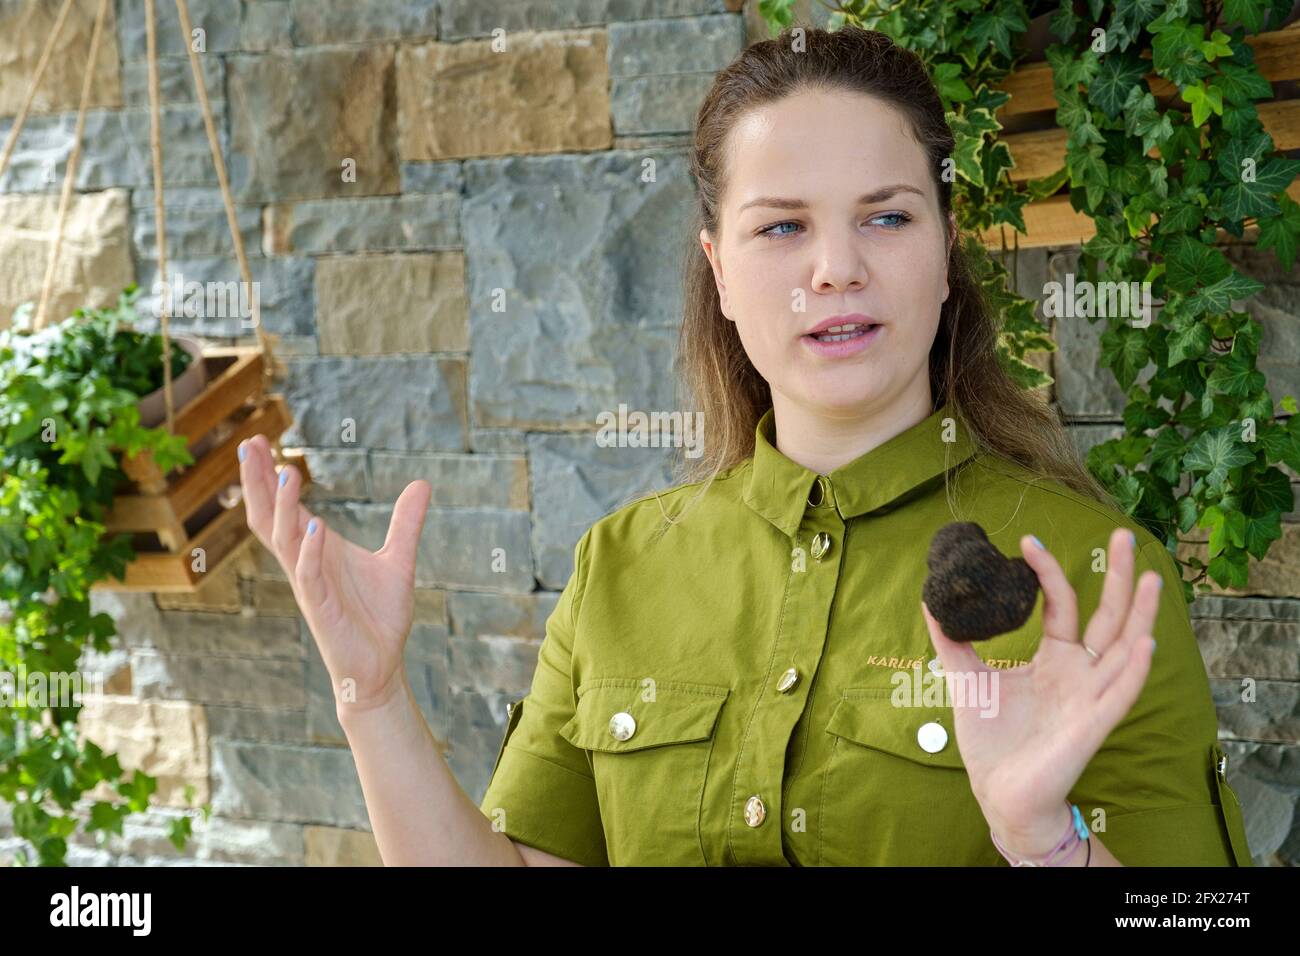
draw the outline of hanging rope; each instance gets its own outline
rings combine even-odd
[[[73,0],[64,0],[63,4],[40,57],[25,98],[7,138],[3,151],[0,155],[0,179],[8,167],[15,145],[26,119],[37,89],[50,60],[55,43],[61,32]],[[35,11],[35,2],[28,9],[27,20]],[[15,35],[23,35],[26,22],[17,30]]]
[[[168,434],[174,434],[174,405],[171,368],[171,343],[169,327],[170,311],[170,284],[167,270],[165,220],[163,196],[164,192],[161,146],[161,119],[154,0],[145,0],[145,8],[150,112],[150,139],[154,184],[154,201],[157,242],[158,273],[162,280],[163,292],[160,298],[160,321],[161,325],[166,425]]]
[[[253,311],[252,317],[259,345],[264,354],[264,378],[269,382],[273,374],[274,359],[270,342],[261,322],[259,297],[251,295],[252,283],[251,269],[244,248],[227,176],[204,80],[198,57],[191,42],[192,30],[187,0],[176,0],[183,38],[188,54],[215,168],[220,186],[231,235],[243,282],[250,292],[249,298]]]
[[[81,150],[81,142],[100,41],[109,0],[100,0],[92,35],[88,60],[83,82],[73,142],[66,169],[55,226],[54,238],[33,327],[38,331],[43,327],[62,241],[64,226]]]

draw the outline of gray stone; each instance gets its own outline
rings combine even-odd
[[[498,28],[511,33],[535,30],[553,30],[584,26],[602,26],[618,21],[644,18],[683,17],[726,12],[725,0],[659,0],[649,5],[642,0],[575,0],[558,4],[550,0],[444,0],[440,5],[440,36],[445,41],[489,36]]]
[[[465,451],[467,439],[464,360],[417,356],[333,357],[285,361],[289,372],[282,390],[295,416],[295,424],[281,437],[284,444],[419,451]]]
[[[240,45],[243,50],[261,52],[277,49],[287,49],[292,46],[292,25],[289,0],[259,0],[243,4]]]
[[[1294,622],[1259,620],[1239,620],[1229,621],[1195,617],[1193,624],[1209,674],[1214,677],[1235,678],[1248,677],[1287,680],[1300,680],[1300,656],[1295,652],[1300,643],[1300,626]]]
[[[193,187],[180,187],[163,191],[168,260],[214,257],[234,258],[235,252],[220,189]],[[132,197],[133,240],[137,259],[156,260],[158,246],[153,191],[149,189],[136,191]],[[258,206],[236,205],[235,209],[241,238],[246,253],[250,258],[261,256],[261,212]]]
[[[1193,618],[1218,618],[1228,620],[1274,621],[1282,622],[1291,621],[1300,622],[1300,600],[1284,598],[1252,597],[1237,597],[1206,595],[1198,598],[1190,607],[1190,613]]]
[[[368,473],[368,455],[364,449],[308,448],[305,453],[312,475],[312,483],[305,497],[307,501],[335,499],[369,499],[373,496],[369,490]]]
[[[205,707],[207,717],[209,737],[225,737],[239,739],[302,743],[308,742],[307,729],[307,711],[303,709],[274,709],[263,707],[237,706],[210,704]]]
[[[529,520],[526,512],[471,509],[444,510],[431,508],[427,514],[417,553],[416,585],[420,587],[445,587],[521,593],[531,592],[534,584],[532,562],[528,544]],[[362,547],[375,550],[383,546],[393,506],[330,502],[322,504],[318,512],[331,528]]]
[[[517,638],[541,639],[545,634],[545,624],[558,602],[559,594],[552,591],[539,591],[522,595],[503,595],[458,591],[451,591],[448,597],[448,608],[453,634],[462,637],[475,637],[498,636]]]
[[[451,193],[460,194],[463,190],[463,173],[461,161],[436,161],[434,162],[402,162],[400,169],[402,193]]]
[[[361,5],[354,0],[291,0],[290,8],[292,41],[297,46],[332,44],[348,44],[380,40],[437,36],[437,4],[432,0],[371,0]]]
[[[241,5],[239,0],[189,0],[188,9],[192,29],[203,31],[203,56],[237,50],[240,42]],[[117,0],[117,24],[119,48],[123,59],[145,58],[147,50],[145,7],[143,0]],[[156,46],[160,56],[186,56],[194,38],[183,36],[175,3],[156,2]]]
[[[288,661],[263,658],[238,658],[165,655],[138,650],[131,658],[135,693],[142,699],[182,700],[205,703],[252,706],[272,702],[291,709],[305,708],[305,673],[302,661]]]
[[[1300,793],[1300,747],[1225,740],[1223,744],[1229,758],[1228,779],[1242,806],[1248,842],[1256,866],[1293,866],[1297,864],[1295,850],[1300,844],[1296,834],[1300,827],[1300,816],[1296,812],[1296,803]],[[1292,856],[1286,857],[1288,846]]]
[[[250,337],[255,334],[251,318],[251,293],[242,292],[242,279],[238,263],[230,256],[168,261],[169,280],[172,285],[174,307],[170,322],[171,331],[210,337]],[[264,328],[273,334],[311,336],[315,333],[314,290],[315,261],[309,258],[289,257],[262,258],[250,255],[249,262]],[[137,325],[141,330],[152,331],[158,328],[157,314],[161,279],[154,259],[141,259],[137,272],[143,292],[138,304],[146,317]],[[192,282],[204,283],[204,298],[194,297],[197,313],[206,313],[211,308],[220,314],[187,316],[181,312],[190,296],[184,285]],[[250,318],[241,315],[247,305]]]
[[[610,23],[608,27],[608,62],[611,79],[691,73],[713,74],[725,68],[746,47],[743,18],[730,13],[709,16]],[[685,104],[693,110],[698,106],[697,100]]]
[[[290,205],[285,213],[291,218],[286,230],[288,250],[310,254],[357,252],[444,250],[461,246],[459,222],[460,197],[449,194],[422,195],[307,201]]]
[[[473,453],[492,454],[525,454],[527,449],[526,436],[524,432],[501,429],[485,429],[471,428],[470,445]]]
[[[159,57],[158,65],[160,102],[165,105],[199,103],[192,67],[187,56]],[[147,59],[122,63],[122,88],[125,105],[129,107],[149,108]],[[218,56],[201,56],[199,60],[205,88],[216,119],[218,106],[224,111],[225,84],[223,63]],[[167,150],[171,144],[163,143],[163,150]]]
[[[500,690],[511,691],[528,690],[536,668],[540,641],[488,635],[474,638],[452,637],[448,640],[449,654],[448,678],[451,686],[459,690],[466,689],[482,692]]]
[[[670,365],[681,319],[679,257],[663,251],[687,240],[682,225],[690,200],[683,157],[677,153],[641,154],[607,152],[588,156],[547,156],[467,161],[464,215],[466,265],[470,284],[471,395],[474,424],[483,427],[590,428],[600,411],[617,409],[620,402],[644,411],[674,408]],[[653,167],[656,182],[643,183],[640,178]]]
[[[1289,681],[1214,678],[1211,682],[1214,700],[1218,710],[1221,736],[1225,730],[1231,736],[1252,741],[1286,743],[1300,739],[1300,683]]]
[[[714,82],[714,73],[682,73],[669,75],[617,78],[611,80],[610,93],[611,112],[615,134],[619,136],[640,136],[689,132],[693,129],[698,106]]]
[[[74,186],[80,191],[101,190],[116,186],[153,190],[153,181],[148,110],[126,109],[110,111],[88,111]],[[75,131],[75,112],[29,117],[17,142],[9,167],[0,179],[0,191],[17,192],[59,191],[62,182]],[[162,159],[164,187],[190,185],[217,185],[218,181],[201,114],[196,106],[164,106],[160,112],[164,147]],[[224,155],[227,150],[220,102],[213,105],[218,136]],[[7,138],[13,119],[0,120],[0,142]]]
[[[133,813],[123,820],[123,834],[109,836],[103,848],[98,850],[96,836],[80,828],[71,835],[68,862],[73,865],[73,847],[77,850],[79,859],[95,854],[109,854],[114,862],[88,863],[84,865],[138,865],[147,858],[162,865],[172,865],[186,862],[217,864],[270,865],[303,865],[303,838],[301,825],[261,821],[232,820],[215,815],[204,821],[194,816],[191,833],[182,850],[177,850],[168,837],[171,823],[187,813],[179,808],[152,807],[143,813]]]
[[[539,579],[545,588],[563,589],[573,569],[573,549],[582,534],[597,520],[632,499],[672,484],[670,449],[656,448],[627,449],[598,447],[593,436],[529,435],[530,459],[535,517],[532,538]]]
[[[528,511],[528,483],[526,458],[485,455],[421,455],[376,451],[371,454],[372,489],[371,497],[384,501],[395,500],[410,482],[419,479],[427,480],[432,487],[431,506],[447,508],[490,508]]]
[[[314,823],[361,828],[369,825],[364,799],[351,751],[345,748],[308,747],[282,744],[216,739],[211,741],[213,789],[212,804],[214,813],[225,817],[251,820]]]
[[[133,650],[149,650],[168,655],[220,656],[298,660],[303,656],[298,626],[292,620],[196,611],[165,611],[148,617],[133,616],[119,624],[123,646]]]
[[[506,710],[507,704],[523,697],[527,690],[526,686],[506,693],[487,693],[453,690],[449,699],[450,744],[446,757],[448,766],[462,788],[476,805],[481,801],[488,784],[493,763],[502,743],[508,718]]]

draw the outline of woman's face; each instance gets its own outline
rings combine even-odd
[[[941,305],[948,295],[947,258],[949,244],[928,159],[907,128],[901,115],[879,99],[856,93],[804,91],[748,113],[731,132],[725,168],[729,174],[721,202],[719,242],[703,229],[699,238],[712,265],[724,315],[734,323],[749,358],[774,391],[774,403],[784,401],[830,416],[889,408],[901,400],[929,404],[928,355],[938,327]],[[835,324],[876,323],[880,327],[842,342],[817,342],[807,334],[832,317],[856,314]]]

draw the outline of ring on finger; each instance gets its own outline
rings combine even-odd
[[[1081,639],[1080,643],[1083,648],[1090,656],[1094,660],[1098,660],[1100,655],[1084,642]]]

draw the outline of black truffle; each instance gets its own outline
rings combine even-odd
[[[986,639],[1021,627],[1032,613],[1039,591],[1037,575],[1021,557],[1008,558],[992,545],[983,529],[974,522],[954,522],[942,527],[932,539],[927,559],[929,572],[923,586],[923,598],[930,612],[951,640],[965,642]]]

